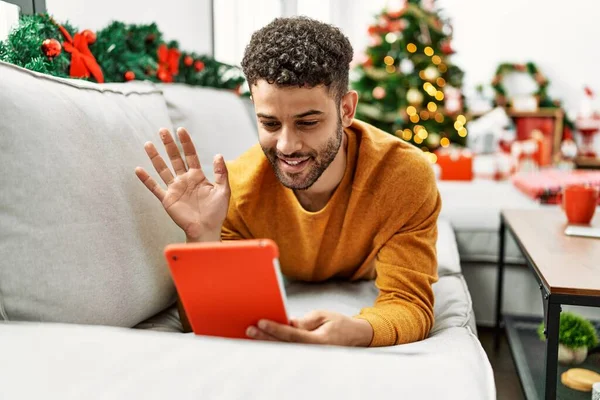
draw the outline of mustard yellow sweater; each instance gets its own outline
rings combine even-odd
[[[261,148],[257,145],[228,165],[232,194],[229,211],[222,232],[222,240],[261,238],[270,238],[276,242],[280,250],[280,262],[282,273],[291,279],[314,282],[336,279],[355,280],[376,278],[379,294],[373,306],[362,309],[356,317],[368,320],[375,332],[370,346],[383,346],[413,342],[426,338],[434,322],[433,309],[434,298],[431,285],[437,280],[436,242],[437,238],[437,218],[442,205],[431,167],[418,149],[364,122],[356,121],[345,132],[347,136],[347,163],[343,179],[325,207],[317,212],[308,212],[300,204],[292,191],[279,183]]]

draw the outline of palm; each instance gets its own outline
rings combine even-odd
[[[136,168],[136,174],[146,186],[161,202],[167,212],[176,224],[183,229],[189,239],[196,240],[218,240],[223,222],[226,216],[229,203],[230,190],[227,175],[227,170],[222,157],[218,156],[215,160],[214,168],[215,174],[215,182],[211,183],[203,173],[196,151],[188,133],[181,128],[178,133],[184,152],[187,163],[187,168],[168,130],[161,130],[160,134],[174,169],[176,177],[171,171],[156,150],[152,143],[146,143],[145,148],[147,153],[160,177],[167,185],[167,190],[162,189],[157,183],[143,168]]]
[[[211,230],[219,229],[226,216],[229,200],[228,194],[209,182],[200,169],[192,169],[184,174],[179,176],[169,185],[162,203],[165,209],[175,223],[183,229],[189,237],[195,237],[204,230]]]

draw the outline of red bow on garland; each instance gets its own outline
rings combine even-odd
[[[179,74],[179,59],[181,54],[179,50],[175,48],[169,49],[166,44],[161,44],[158,49],[158,67],[157,76],[162,82],[169,83],[173,82],[173,77]]]
[[[91,52],[88,46],[88,39],[81,33],[76,33],[73,39],[67,30],[63,27],[59,25],[57,26],[65,38],[66,41],[63,43],[63,47],[67,52],[71,53],[71,59],[69,76],[75,78],[88,78],[92,75],[98,83],[104,83],[104,79],[102,71],[94,56]]]

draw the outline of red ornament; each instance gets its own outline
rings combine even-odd
[[[86,29],[81,33],[86,40],[88,44],[92,44],[96,42],[97,37],[95,33],[93,31]]]
[[[368,31],[369,35],[374,35],[379,33],[380,29],[378,26],[372,25],[368,27]]]
[[[135,79],[135,73],[132,71],[127,71],[124,75],[124,77],[126,81],[130,81]]]
[[[202,71],[205,67],[205,65],[201,60],[197,60],[194,64],[194,67],[197,72],[198,72]]]
[[[53,58],[57,56],[61,53],[62,47],[59,41],[55,39],[47,39],[42,42],[42,46],[41,47],[44,54],[45,55],[49,58]]]
[[[405,22],[403,25],[403,22],[399,20],[393,20],[395,21],[390,21],[387,26],[387,30],[388,30],[391,32],[399,32],[403,30],[405,25]]]
[[[192,65],[194,62],[193,58],[189,55],[184,57],[184,65],[188,67],[192,66]]]
[[[444,41],[441,45],[441,50],[444,54],[449,55],[454,54],[455,52],[451,45],[452,44],[448,41]]]

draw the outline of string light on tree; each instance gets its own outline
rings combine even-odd
[[[430,58],[434,53],[434,51],[432,47],[428,46],[426,47],[425,47],[424,51],[425,55],[429,56]]]
[[[417,50],[417,46],[413,43],[409,43],[406,48],[409,53],[415,53]]]
[[[440,143],[441,147],[446,148],[450,146],[450,140],[446,137],[444,137],[440,139]]]
[[[444,78],[442,77],[438,77],[436,80],[437,85],[442,88],[446,85],[446,82]]]
[[[372,94],[375,99],[379,100],[383,99],[386,95],[386,91],[383,87],[379,86],[378,86],[374,88]]]
[[[437,65],[441,64],[442,60],[440,59],[442,58],[437,55],[434,55],[432,58],[432,63],[436,65]]]
[[[399,67],[401,72],[406,75],[413,73],[414,69],[414,64],[410,59],[406,58],[404,58],[400,63]]]
[[[389,56],[384,57],[384,63],[389,66],[394,64],[395,61],[393,57],[388,55]]]
[[[435,79],[439,77],[439,73],[438,69],[432,66],[428,66],[424,71],[424,74],[423,74],[426,80],[430,81],[434,81]]]
[[[416,88],[412,88],[407,91],[407,101],[412,105],[417,105],[422,103],[423,101],[423,94]]]
[[[435,93],[435,96],[436,100],[441,101],[444,99],[444,93],[441,91],[437,91],[437,93]]]
[[[436,133],[431,133],[428,135],[428,139],[427,141],[428,145],[432,148],[436,148],[439,147],[441,139],[440,135]]]
[[[432,112],[438,111],[437,110],[437,104],[433,102],[429,102],[427,105],[428,110]]]
[[[408,108],[407,106],[406,112],[409,116],[416,115],[417,113],[416,108],[413,106],[409,106]]]
[[[385,37],[386,42],[390,43],[390,44],[394,43],[399,39],[397,34],[393,32],[389,32]]]

